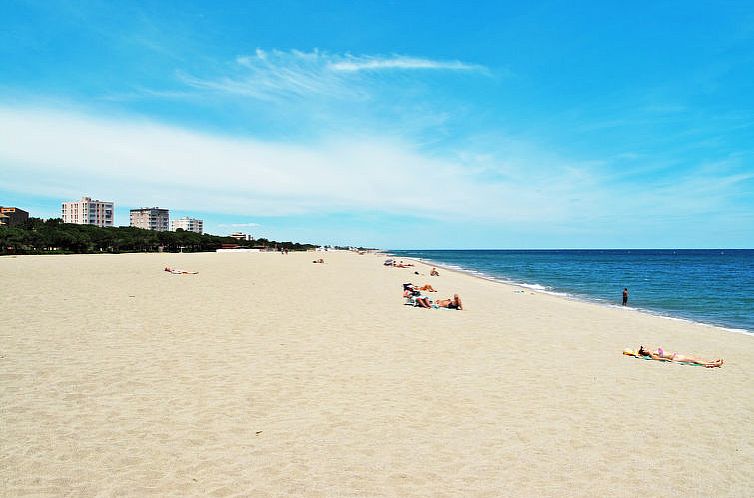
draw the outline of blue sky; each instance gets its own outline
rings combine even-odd
[[[203,218],[207,232],[221,234],[240,230],[270,239],[394,248],[659,248],[754,247],[754,5],[750,2],[475,2],[312,2],[298,1],[182,2],[5,1],[0,4],[0,204],[21,207],[40,217],[60,217],[60,202],[88,196],[116,202],[116,224],[128,224],[128,208],[155,206],[171,208],[171,215]]]

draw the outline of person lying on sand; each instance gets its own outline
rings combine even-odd
[[[421,295],[417,296],[413,296],[413,302],[414,306],[428,309],[431,308],[443,308],[459,310],[463,310],[462,302],[458,294],[454,294],[453,299],[439,299],[434,302],[427,296]]]
[[[416,292],[420,291],[437,292],[430,284],[425,284],[422,286],[417,286],[413,284],[409,283],[403,284],[404,292],[407,291]]]
[[[671,352],[663,350],[663,348],[659,347],[655,350],[649,349],[641,345],[635,356],[650,358],[654,360],[663,361],[678,362],[691,363],[703,366],[709,368],[721,367],[724,363],[724,359],[706,360],[693,355],[683,354],[676,352]],[[628,354],[625,350],[624,353]]]
[[[175,269],[170,267],[166,267],[165,266],[164,271],[169,272],[173,274],[198,274],[198,272],[194,271],[188,271],[177,269]]]
[[[417,289],[421,291],[436,292],[438,292],[429,284],[424,284],[423,286],[419,287],[414,287]]]
[[[432,308],[432,301],[426,296],[417,296],[415,297],[414,298],[415,306],[423,308],[428,308],[426,309]]]
[[[435,305],[446,308],[450,309],[463,310],[462,300],[458,294],[454,294],[453,299],[439,299],[435,301]]]
[[[317,260],[314,260],[311,262],[316,263],[324,263],[324,259],[321,258]]]

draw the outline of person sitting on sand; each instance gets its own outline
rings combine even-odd
[[[682,353],[664,351],[663,348],[659,347],[655,350],[648,349],[641,345],[638,351],[638,356],[645,357],[660,361],[681,362],[697,364],[708,368],[721,367],[723,363],[723,359],[716,359],[711,361],[700,358],[693,355],[681,354]]]
[[[454,294],[453,299],[439,299],[435,301],[435,305],[446,308],[450,309],[463,310],[462,300],[458,294]]]
[[[164,267],[164,271],[174,274],[198,274],[198,272],[194,271],[188,271],[177,269],[172,268],[168,266]]]
[[[430,273],[430,276],[439,276],[439,273],[435,267],[433,267]]]

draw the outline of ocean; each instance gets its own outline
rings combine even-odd
[[[520,285],[536,290],[609,305],[621,305],[623,287],[630,289],[628,306],[662,316],[699,322],[747,333],[754,333],[754,250],[728,249],[711,250],[400,250],[388,251],[394,256],[416,258],[491,279]]]

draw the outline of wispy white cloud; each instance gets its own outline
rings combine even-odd
[[[396,70],[434,70],[465,71],[488,72],[483,66],[464,63],[460,61],[439,61],[427,59],[403,56],[380,57],[370,56],[354,56],[348,55],[328,63],[327,67],[332,70],[348,72],[365,71]]]
[[[560,216],[559,201],[542,202],[545,195],[558,199],[571,182],[551,171],[539,180],[540,191],[522,189],[518,182],[533,182],[532,176],[492,180],[464,160],[432,157],[403,142],[381,136],[328,137],[307,146],[213,135],[137,119],[110,119],[65,111],[0,106],[0,165],[5,173],[4,188],[31,194],[77,198],[86,192],[125,205],[160,205],[175,209],[257,216],[363,211],[458,219],[466,218],[519,220]]]
[[[194,88],[269,100],[285,96],[323,96],[341,99],[361,99],[369,97],[369,73],[381,71],[413,71],[417,70],[477,72],[487,74],[487,69],[482,66],[456,61],[443,61],[397,55],[386,57],[330,54],[316,50],[310,52],[298,51],[263,50],[257,49],[254,54],[236,57],[235,66],[228,69],[229,74],[214,77],[189,75],[184,73],[178,75],[183,82]]]
[[[3,189],[25,194],[74,199],[86,194],[113,201],[122,206],[158,205],[178,210],[254,217],[338,213],[379,213],[456,222],[499,223],[510,226],[554,226],[614,230],[617,218],[623,227],[640,225],[651,219],[693,218],[696,213],[722,212],[731,194],[751,191],[752,175],[743,172],[737,163],[712,165],[672,184],[645,182],[640,185],[612,184],[602,162],[571,161],[515,141],[502,141],[500,150],[462,150],[440,157],[417,149],[408,143],[377,134],[366,136],[329,136],[306,146],[270,141],[220,136],[134,118],[97,118],[88,113],[0,105],[0,167],[4,171]],[[256,226],[248,221],[233,226]]]
[[[229,68],[229,74],[216,77],[200,77],[179,73],[178,76],[183,82],[196,89],[207,90],[224,94],[254,98],[266,101],[291,98],[291,96],[304,97],[324,97],[344,99],[363,98],[367,96],[365,91],[349,83],[335,73],[326,70],[326,60],[317,52],[308,53],[298,52],[285,52],[275,51],[268,53],[258,50],[256,55],[237,57],[235,67]]]
[[[97,100],[115,102],[125,102],[137,100],[162,100],[166,99],[175,100],[191,100],[197,98],[196,92],[189,90],[159,90],[147,88],[140,86],[136,86],[132,91],[122,92],[108,93],[97,98]]]

